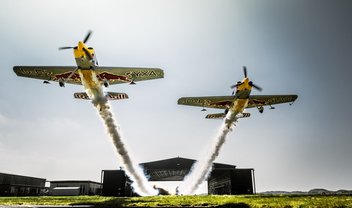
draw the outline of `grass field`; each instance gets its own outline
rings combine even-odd
[[[106,207],[244,207],[264,207],[303,208],[308,207],[325,208],[335,208],[352,207],[352,196],[318,196],[296,195],[256,195],[234,196],[227,195],[219,196],[209,195],[211,196],[162,196],[140,197],[114,197],[92,196],[78,196],[68,197],[52,196],[30,197],[0,197],[0,206],[27,205],[92,205]]]

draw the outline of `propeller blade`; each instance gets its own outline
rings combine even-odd
[[[83,41],[83,43],[86,43],[91,35],[92,33],[91,29],[86,36]]]
[[[75,47],[59,47],[59,51],[60,50],[73,49]]]
[[[236,84],[229,87],[232,89],[239,86],[243,84],[243,82],[239,82]]]
[[[262,88],[252,83],[251,86],[258,90],[258,91],[262,91]]]
[[[246,66],[243,66],[244,76],[246,79],[247,77],[247,70]]]
[[[93,58],[89,51],[85,48],[83,48],[83,49],[85,53],[90,59],[91,61]]]

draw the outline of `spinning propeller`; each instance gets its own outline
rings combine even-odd
[[[91,29],[86,36],[83,41],[84,44],[88,41],[92,33]],[[78,46],[71,47],[73,46],[69,46],[67,47],[59,47],[59,50],[74,49],[78,47]]]
[[[75,70],[73,70],[71,74],[64,80],[60,83],[60,86],[64,86],[64,82],[65,84],[72,76],[78,69],[77,67]],[[90,60],[94,59],[93,58],[92,54],[84,47],[82,48],[85,53],[87,57],[89,57]],[[89,30],[83,41],[84,44],[88,41],[92,33],[92,32],[93,31]],[[59,50],[73,49],[77,49],[79,47],[77,46],[73,46],[75,47],[69,46],[67,47],[59,47]]]
[[[259,91],[262,91],[262,88],[256,85],[251,81],[249,81],[248,84]],[[231,90],[232,89],[241,85],[245,83],[243,82],[239,82],[241,81],[237,82],[237,84],[231,86]],[[243,67],[244,77],[247,78],[247,69],[244,65]]]
[[[89,57],[90,60],[94,59],[93,58],[89,51],[84,47],[83,46],[83,51],[84,51],[87,57]],[[88,41],[92,33],[91,29],[86,36],[83,41],[84,44]],[[72,49],[77,49],[78,46],[73,47],[69,46],[70,47],[60,47],[59,50]]]

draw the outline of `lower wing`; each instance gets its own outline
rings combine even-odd
[[[204,107],[213,108],[226,109],[230,107],[234,99],[235,99],[234,96],[206,96],[204,97],[183,97],[179,99],[178,100],[178,104],[183,105],[188,105],[193,106]]]
[[[78,72],[76,72],[69,78],[71,79],[66,80],[70,75],[77,67],[73,66],[14,66],[13,69],[17,76],[19,76],[50,81],[56,81],[65,80],[65,82],[72,84],[81,84],[80,76],[79,76]]]
[[[265,106],[269,105],[269,106],[277,104],[286,103],[292,103],[296,100],[298,96],[296,95],[251,95],[249,98],[248,106],[245,108],[249,108],[256,107]]]

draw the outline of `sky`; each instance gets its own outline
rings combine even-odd
[[[352,114],[350,109],[352,82],[351,78],[352,50],[352,2],[347,0],[332,1],[328,0],[295,1],[265,0],[201,0],[89,1],[0,0],[0,161],[0,172],[45,178],[49,180],[87,180],[100,181],[101,170],[116,169],[120,167],[111,142],[98,115],[89,101],[73,99],[73,92],[84,92],[83,86],[67,84],[65,88],[60,88],[57,82],[44,86],[41,80],[29,79],[16,76],[12,68],[16,65],[75,66],[72,50],[58,51],[58,47],[76,45],[78,41],[83,39],[89,30],[94,31],[87,45],[94,47],[100,66],[155,67],[164,69],[165,79],[141,82],[133,86],[126,84],[109,86],[108,91],[128,93],[130,99],[112,102],[113,111],[121,128],[124,141],[134,161],[140,163],[176,157],[196,159],[201,158],[221,124],[221,120],[204,120],[206,113],[219,113],[218,109],[209,109],[205,114],[200,108],[177,105],[177,99],[183,96],[211,96],[231,94],[230,86],[243,79],[242,66],[247,66],[249,77],[264,90],[260,92],[253,90],[252,94],[268,95],[275,94],[297,94],[299,99],[291,106],[285,104],[276,106],[275,110],[265,109],[262,115],[255,109],[248,109],[252,117],[241,120],[227,138],[215,162],[235,165],[239,168],[254,168],[257,192],[277,190],[294,191],[307,191],[314,188],[324,188],[332,190],[352,189],[352,166],[350,161],[352,157]]]

